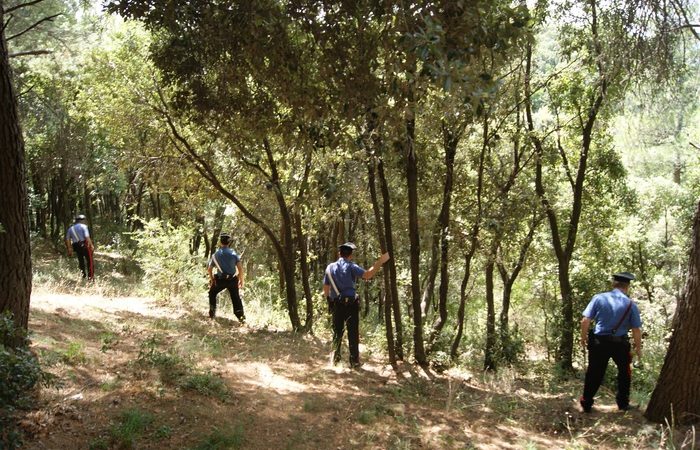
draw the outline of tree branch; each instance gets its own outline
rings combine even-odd
[[[700,24],[691,24],[688,16],[686,11],[681,4],[677,1],[672,1],[673,6],[682,17],[685,22],[686,23],[676,28],[679,29],[688,28],[697,40],[700,40],[700,33],[694,28],[700,28]]]
[[[46,17],[45,17],[23,31],[7,38],[6,37],[6,41],[9,41],[18,37],[26,33],[40,25],[42,23],[46,21],[50,21],[57,17],[62,15],[62,13],[61,13],[50,16]]]
[[[4,14],[8,14],[12,12],[23,8],[26,7],[35,5],[44,1],[45,0],[35,0],[25,3],[19,4],[15,6],[7,8],[4,12]]]
[[[9,58],[25,56],[36,55],[41,55],[54,53],[52,51],[48,50],[32,50],[30,51],[25,51],[14,53],[10,53],[8,56]]]

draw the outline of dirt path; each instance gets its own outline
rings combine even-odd
[[[79,295],[51,293],[40,289],[33,294],[30,321],[34,346],[44,366],[64,382],[60,389],[42,389],[39,409],[28,413],[21,424],[31,436],[26,445],[27,449],[102,448],[176,449],[185,448],[319,449],[334,448],[436,448],[587,448],[590,434],[590,448],[618,448],[618,436],[640,436],[638,448],[646,446],[644,435],[655,432],[639,428],[640,415],[601,411],[588,417],[578,413],[570,395],[542,393],[535,379],[476,380],[466,373],[438,374],[405,364],[398,372],[370,358],[359,371],[328,364],[328,344],[317,338],[256,327],[254,317],[246,327],[225,317],[213,322],[198,312],[172,311],[141,297],[104,297],[97,288],[86,287]],[[612,423],[610,436],[599,436],[592,428],[605,421]]]

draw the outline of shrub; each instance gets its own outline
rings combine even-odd
[[[119,422],[111,427],[111,434],[113,442],[117,448],[136,448],[136,441],[139,439],[154,420],[153,414],[136,409],[130,409],[125,411],[120,415]]]
[[[6,312],[0,316],[0,448],[16,448],[20,443],[20,436],[15,427],[13,416],[15,409],[28,406],[30,397],[26,394],[39,382],[49,383],[50,379],[49,375],[43,372],[35,355],[30,351],[24,330],[17,329],[10,314]]]
[[[144,272],[144,284],[157,296],[167,300],[187,294],[195,288],[199,289],[204,280],[201,268],[198,263],[198,257],[190,254],[189,245],[190,236],[194,233],[187,227],[174,227],[156,219],[154,219],[145,223],[143,229],[133,233],[133,237],[139,246],[135,256],[141,268]]]

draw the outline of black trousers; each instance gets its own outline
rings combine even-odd
[[[229,279],[217,279],[214,285],[210,287],[208,294],[209,298],[210,314],[215,314],[217,303],[217,295],[225,289],[228,290],[233,306],[234,313],[239,320],[245,320],[243,305],[239,294],[238,283],[238,277],[234,277]]]
[[[341,361],[341,345],[345,327],[347,323],[349,354],[350,352],[350,364],[359,364],[359,298],[354,301],[344,302],[339,302],[333,301],[332,306],[333,332],[333,348],[334,352],[333,359],[335,363]]]
[[[626,408],[629,404],[629,400],[631,380],[631,355],[630,351],[631,347],[629,341],[625,340],[616,342],[610,341],[603,338],[596,337],[589,339],[588,348],[588,367],[585,378],[584,390],[581,402],[587,407],[593,406],[594,398],[603,380],[609,360],[612,358],[618,369],[616,402],[619,408]]]
[[[92,256],[84,241],[81,243],[72,243],[72,247],[75,254],[78,260],[79,268],[83,274],[83,278],[87,278],[92,279],[94,275],[94,270],[93,265]]]

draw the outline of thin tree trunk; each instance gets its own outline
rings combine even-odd
[[[454,163],[458,144],[464,127],[455,131],[450,130],[443,120],[442,128],[443,134],[443,145],[445,152],[445,179],[442,206],[436,225],[437,229],[435,234],[440,244],[440,278],[438,308],[439,315],[433,325],[428,340],[428,351],[431,351],[435,341],[442,331],[448,316],[447,305],[449,282],[449,231],[451,202],[454,180]]]
[[[463,331],[466,301],[466,289],[470,276],[471,269],[470,265],[477,248],[483,209],[482,202],[482,198],[485,158],[488,148],[489,139],[488,116],[483,118],[482,145],[478,163],[477,174],[476,197],[475,201],[477,206],[477,210],[469,237],[469,249],[465,254],[465,274],[462,281],[457,321],[457,331],[451,347],[450,357],[454,361],[458,356]]]
[[[421,252],[419,238],[418,213],[418,195],[417,191],[418,179],[418,164],[415,146],[415,116],[413,111],[409,108],[408,116],[405,121],[406,133],[405,149],[406,163],[406,173],[408,197],[408,220],[410,248],[411,300],[413,314],[413,333],[414,355],[417,363],[421,365],[427,364],[427,359],[424,351],[420,282],[420,256]],[[409,104],[413,103],[413,90],[409,88]]]
[[[391,303],[391,310],[393,314],[395,334],[395,351],[397,360],[403,361],[404,357],[403,348],[403,329],[400,303],[398,293],[398,289],[396,265],[395,261],[396,257],[393,240],[391,213],[391,203],[388,185],[384,170],[384,163],[381,157],[377,161],[377,173],[380,184],[380,188],[382,195],[385,230],[386,250],[392,256],[385,265],[389,279],[390,288],[387,295],[389,296]]]
[[[375,221],[377,225],[377,235],[382,254],[387,251],[386,236],[379,203],[376,186],[376,160],[373,155],[368,155],[368,183]],[[383,277],[385,298],[383,302],[384,309],[383,314],[385,325],[385,331],[387,342],[387,348],[389,360],[392,365],[397,363],[392,322],[392,305],[389,293],[391,288],[390,279],[385,270]]]
[[[217,248],[219,240],[219,236],[222,231],[224,217],[225,207],[224,205],[218,205],[215,211],[213,222],[213,229],[210,241],[209,240],[210,246],[206,256],[208,257],[214,254]]]
[[[314,319],[313,310],[313,298],[309,282],[310,278],[310,271],[308,261],[308,249],[307,236],[303,232],[301,214],[297,212],[295,215],[295,223],[297,239],[297,247],[299,248],[300,256],[301,280],[303,290],[305,295],[306,315],[304,325],[302,330],[305,332],[312,332]]]
[[[495,321],[494,283],[494,257],[495,249],[493,249],[485,268],[485,293],[487,310],[486,325],[486,337],[484,353],[484,370],[493,371],[497,369],[495,356],[496,344]]]

